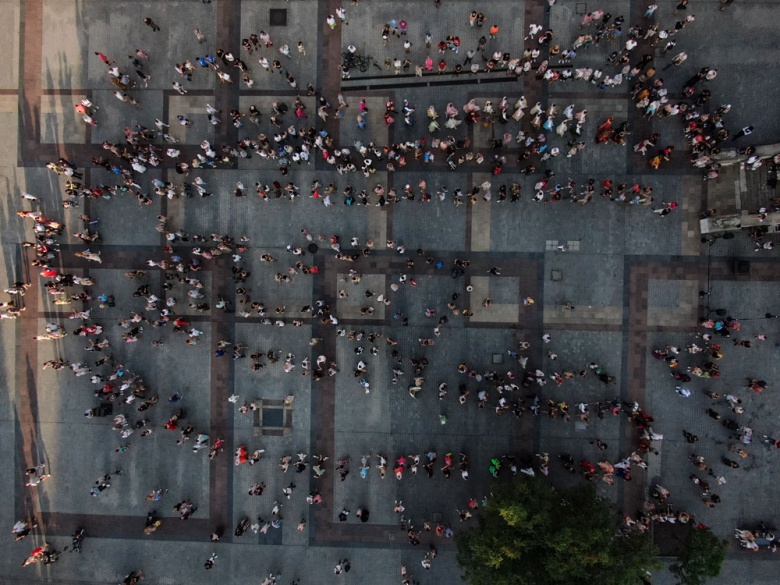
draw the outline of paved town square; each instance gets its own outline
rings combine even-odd
[[[472,2],[453,0],[0,0],[6,28],[0,77],[2,289],[0,296],[0,463],[0,524],[7,533],[0,583],[97,583],[314,585],[323,583],[450,584],[461,582],[455,537],[475,523],[495,484],[541,474],[558,486],[590,481],[631,523],[646,520],[667,565],[679,549],[679,521],[705,524],[732,545],[717,583],[776,584],[777,556],[734,538],[734,528],[780,530],[772,489],[780,476],[780,404],[775,398],[780,367],[780,199],[775,186],[780,150],[778,8],[772,0],[717,0],[543,0]],[[674,576],[663,567],[651,582],[671,585]]]

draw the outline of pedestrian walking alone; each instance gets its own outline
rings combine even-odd
[[[156,32],[161,30],[159,26],[150,18],[149,17],[145,17],[143,21],[143,22],[153,30],[153,32]]]

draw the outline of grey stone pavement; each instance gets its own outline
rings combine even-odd
[[[257,583],[272,572],[284,582],[398,584],[402,562],[422,584],[459,582],[454,541],[424,533],[420,547],[409,546],[392,502],[403,499],[406,517],[419,529],[424,519],[462,530],[456,510],[490,493],[489,459],[509,452],[521,458],[542,452],[616,461],[634,450],[638,437],[624,418],[591,419],[587,426],[531,414],[495,416],[496,391],[481,410],[475,395],[491,383],[458,375],[459,362],[479,372],[522,373],[507,352],[530,340],[528,367],[548,372],[577,371],[593,360],[617,378],[608,388],[592,377],[518,391],[528,405],[535,394],[573,405],[608,399],[636,400],[655,417],[654,429],[665,436],[645,473],[637,468],[632,481],[596,489],[633,515],[656,481],[672,491],[672,502],[729,539],[733,528],[763,521],[780,528],[772,490],[780,453],[755,441],[740,469],[725,471],[719,459],[730,454],[728,432],[704,413],[710,407],[730,415],[724,400],[713,404],[702,390],[738,394],[746,409],[737,419],[760,435],[778,433],[776,390],[780,338],[779,303],[780,252],[755,253],[746,235],[701,245],[697,229],[710,188],[687,162],[688,150],[676,118],[642,120],[623,86],[602,90],[581,81],[547,85],[531,76],[516,80],[499,74],[398,76],[384,70],[385,59],[404,56],[399,39],[381,45],[381,26],[393,18],[408,20],[412,63],[440,58],[434,45],[449,34],[461,37],[460,60],[494,22],[500,24],[499,38],[487,46],[517,53],[532,22],[550,27],[564,49],[580,34],[581,14],[600,8],[639,23],[646,3],[624,0],[597,3],[560,0],[546,13],[546,2],[368,1],[345,5],[348,22],[331,31],[324,21],[340,4],[334,0],[101,1],[97,0],[0,0],[6,33],[0,42],[6,62],[0,73],[0,171],[3,181],[1,228],[3,283],[30,281],[21,319],[0,321],[0,481],[0,527],[34,515],[41,526],[24,541],[9,540],[0,562],[0,583],[112,583],[141,568],[150,584]],[[383,144],[427,137],[425,108],[509,98],[588,110],[583,154],[550,162],[556,182],[610,179],[653,186],[656,201],[678,201],[681,208],[663,219],[642,206],[619,206],[598,197],[588,206],[530,201],[539,174],[524,176],[512,148],[501,176],[491,177],[489,163],[469,162],[450,172],[440,154],[430,167],[412,160],[394,173],[339,175],[314,152],[311,164],[294,168],[286,180],[270,161],[253,158],[179,176],[168,162],[137,179],[146,193],[153,178],[179,183],[201,176],[213,198],[160,199],[142,207],[129,195],[83,201],[78,209],[62,209],[64,181],[43,167],[61,155],[86,170],[85,184],[116,184],[116,177],[89,164],[105,140],[122,143],[122,127],[164,119],[190,159],[205,138],[216,147],[257,134],[253,124],[210,126],[205,104],[227,111],[255,104],[264,113],[260,131],[272,136],[271,103],[297,95],[281,75],[267,73],[239,47],[242,37],[268,31],[275,46],[260,53],[280,60],[303,88],[309,80],[334,104],[340,90],[349,105],[342,120],[319,121],[314,98],[304,97],[310,119],[347,148],[359,140]],[[733,132],[751,123],[754,144],[780,142],[780,118],[774,92],[780,54],[775,2],[740,0],[721,13],[715,0],[690,0],[696,20],[675,39],[690,56],[683,67],[661,71],[672,100],[680,100],[682,83],[705,65],[718,68],[711,105],[733,104],[725,123]],[[96,279],[92,294],[114,294],[117,306],[101,310],[92,300],[92,321],[104,327],[111,355],[163,399],[146,413],[155,431],[147,438],[133,433],[127,453],[114,452],[121,441],[108,418],[85,419],[82,412],[97,404],[89,378],[40,368],[45,360],[96,361],[79,336],[35,344],[48,321],[77,327],[67,316],[82,304],[54,305],[21,242],[32,240],[31,224],[14,215],[19,209],[37,209],[66,225],[57,268]],[[180,301],[173,310],[204,333],[196,346],[185,345],[183,337],[147,324],[138,344],[123,343],[117,321],[145,307],[123,273],[164,257],[164,240],[154,227],[159,214],[187,233],[245,235],[250,241],[240,265],[252,273],[245,286],[285,328],[213,309],[218,293],[236,301],[228,257],[209,261],[197,275],[212,309],[200,315]],[[720,380],[693,380],[690,399],[677,396],[666,365],[651,358],[652,348],[700,343],[699,316],[722,307],[744,325],[731,339],[753,339],[753,348],[724,343]],[[426,182],[431,193],[444,184],[451,191],[446,202],[403,202],[391,207],[344,207],[339,193],[329,209],[307,196],[312,180],[361,190]],[[430,450],[470,454],[470,479],[435,477],[379,478],[376,454],[393,459]],[[224,86],[198,66],[184,97],[171,90],[176,64],[220,48],[242,55],[251,68],[255,86]],[[306,246],[300,229],[340,237],[345,250],[352,236],[376,242],[375,253],[352,264],[336,260],[326,244],[300,259],[320,270],[279,284],[271,277],[296,261],[285,246]],[[627,147],[593,145],[596,127],[609,115],[629,121],[630,145],[655,131],[676,148],[671,164],[656,172]],[[98,50],[128,69],[127,55],[140,48],[148,52],[149,87],[131,90],[140,107],[114,100]],[[689,482],[691,446],[682,439],[682,427],[701,437],[696,447],[728,481],[717,489],[724,503],[709,510]],[[225,450],[212,461],[162,426],[175,409],[164,398],[177,391],[196,431],[225,439]],[[733,548],[718,583],[776,583],[773,557]],[[297,367],[289,375],[276,363],[251,372],[249,361],[213,356],[221,339],[295,356]],[[324,298],[347,331],[379,332],[399,345],[352,341],[298,310]],[[61,550],[78,525],[88,532],[81,556],[65,553],[55,565],[19,566],[33,548],[46,542]],[[79,212],[99,217],[101,265],[77,259]],[[330,456],[324,478],[278,470],[280,457],[298,452]],[[281,529],[234,538],[233,530],[240,518],[270,517],[274,500],[283,501]],[[352,43],[381,65],[342,81],[338,68],[341,49]],[[252,185],[293,179],[302,189],[300,200],[258,201]],[[384,126],[380,113],[387,98],[416,106],[416,127]],[[463,125],[452,133],[490,160],[488,138],[504,129]],[[315,382],[301,375],[301,360],[322,354],[339,363],[338,374]],[[493,182],[493,201],[455,207],[451,200],[455,187],[467,192],[487,179]],[[600,67],[616,43],[581,49],[574,65]],[[164,292],[162,270],[150,269],[146,281],[159,297],[187,298],[183,284]],[[24,487],[23,470],[42,461],[53,476],[36,489]],[[421,348],[418,338],[433,337],[428,307],[450,317],[435,345]],[[423,393],[411,399],[412,357],[428,359]],[[98,107],[95,128],[82,123],[72,106],[86,96]],[[257,466],[232,464],[238,446],[267,450]],[[497,186],[520,182],[524,197],[517,203],[495,201]],[[98,498],[88,495],[94,479],[119,467],[123,472]],[[241,413],[226,400],[231,394],[262,403],[261,416]],[[366,394],[352,374],[360,344],[372,392]],[[171,507],[184,498],[198,504],[196,515],[182,523]],[[657,23],[671,28],[675,1],[658,0]],[[746,376],[762,378],[774,387],[760,395],[743,389]],[[144,519],[152,508],[164,520],[156,534],[143,535]],[[569,476],[554,460],[549,478],[560,485],[585,480]],[[362,97],[369,103],[368,130],[359,130],[354,121]],[[445,306],[454,292],[473,316],[452,315]],[[471,260],[464,279],[449,277],[455,258]],[[402,381],[392,385],[393,348],[404,361]],[[430,543],[440,551],[430,572],[419,565]],[[352,472],[340,483],[334,462],[350,455]],[[470,10],[486,12],[485,28],[469,28]],[[163,486],[170,492],[151,508],[143,496]],[[351,560],[351,573],[335,577],[332,567],[343,557]],[[367,479],[357,473],[362,455],[374,455]],[[262,497],[247,496],[249,486],[262,480],[268,487]],[[117,401],[113,408],[135,421],[142,414]],[[309,507],[304,496],[317,488],[324,504]],[[370,510],[370,522],[361,525],[353,515],[359,506]],[[391,299],[387,307],[364,296],[366,289]],[[407,247],[403,256],[383,246],[389,238]],[[175,252],[189,259],[193,243],[177,242]],[[439,270],[414,253],[419,248],[444,266]],[[249,197],[232,196],[237,180],[247,185]],[[417,283],[391,290],[403,272]],[[460,383],[471,391],[464,406],[456,400]],[[212,551],[220,555],[212,572],[202,568]],[[750,261],[750,274],[736,273],[736,260]],[[141,22],[151,16],[163,29],[155,33]],[[671,574],[662,569],[653,582],[672,583]],[[297,485],[290,501],[280,491],[292,481]],[[180,113],[194,121],[187,129],[175,123]],[[344,506],[353,512],[346,524],[336,518]],[[591,445],[596,437],[609,444],[602,454]],[[221,526],[225,536],[210,544],[209,534]],[[284,26],[271,23],[272,9],[286,19]],[[397,311],[409,316],[408,328],[392,317]],[[23,191],[42,198],[39,204],[22,200]],[[284,43],[291,46],[291,60],[276,51]],[[450,387],[446,398],[436,396],[441,381]],[[348,276],[353,266],[363,277],[356,285]],[[201,45],[192,32],[197,25],[207,38]],[[423,46],[426,31],[435,39],[433,49]],[[565,141],[552,133],[551,144],[565,149]],[[276,264],[259,261],[263,253],[278,257]],[[660,544],[677,535],[658,530]],[[701,363],[686,355],[683,366]],[[302,39],[306,56],[294,48]]]

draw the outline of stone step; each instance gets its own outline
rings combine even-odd
[[[740,208],[743,212],[754,213],[761,207],[767,206],[769,202],[775,195],[775,190],[769,188],[767,184],[768,174],[768,169],[766,165],[763,165],[754,171],[748,170],[743,170],[740,172],[744,175],[744,179],[746,190],[742,199],[742,204]]]

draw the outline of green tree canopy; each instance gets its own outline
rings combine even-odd
[[[727,541],[717,538],[709,528],[696,528],[692,529],[687,538],[683,551],[676,564],[670,565],[670,571],[675,574],[678,582],[683,585],[702,585],[708,578],[718,576],[729,545]]]
[[[660,566],[657,557],[658,552],[649,535],[635,530],[618,537],[617,513],[611,503],[598,496],[592,486],[586,485],[567,490],[557,489],[541,478],[524,479],[516,482],[496,485],[486,509],[477,516],[478,526],[458,535],[458,562],[469,585],[550,585],[565,584],[632,585],[640,582],[647,572]]]

